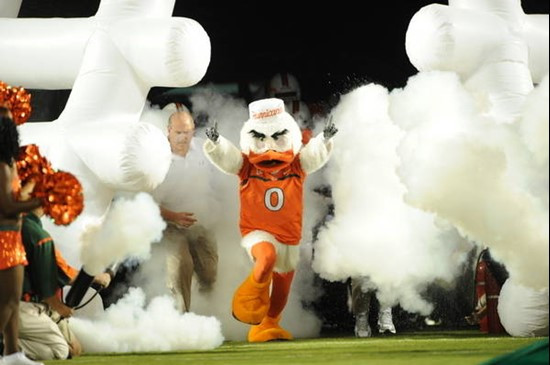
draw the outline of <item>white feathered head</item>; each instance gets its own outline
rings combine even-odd
[[[302,146],[302,138],[300,128],[292,116],[285,111],[285,106],[283,100],[275,98],[268,98],[255,101],[249,104],[249,118],[244,124],[241,130],[240,139],[240,144],[242,152],[248,156],[251,162],[261,168],[273,170],[291,162],[298,154]]]

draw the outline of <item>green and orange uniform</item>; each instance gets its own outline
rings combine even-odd
[[[69,265],[56,248],[53,240],[47,231],[44,230],[42,223],[39,217],[33,213],[28,213],[23,217],[22,232],[23,243],[26,251],[29,264],[25,269],[24,283],[23,288],[23,301],[39,302],[56,294],[61,298],[62,292],[62,288],[70,283],[78,274],[78,270]]]

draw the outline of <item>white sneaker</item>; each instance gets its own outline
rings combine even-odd
[[[368,322],[368,317],[366,313],[361,313],[356,316],[355,327],[355,336],[358,337],[362,338],[371,337],[372,335],[371,329]]]
[[[24,353],[22,352],[18,352],[3,357],[0,361],[0,365],[44,365],[43,363],[34,361],[26,357]]]
[[[391,307],[387,307],[385,308],[380,308],[378,320],[378,325],[379,333],[384,333],[389,332],[395,335],[396,331],[396,330],[392,320],[392,314]]]
[[[435,320],[430,317],[426,317],[424,320],[425,324],[428,326],[437,326],[441,325],[442,321],[441,319]]]

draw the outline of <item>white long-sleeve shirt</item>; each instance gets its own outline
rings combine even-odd
[[[219,203],[213,181],[215,171],[204,155],[201,147],[205,141],[195,136],[191,142],[190,148],[185,157],[173,154],[171,164],[168,172],[164,180],[152,193],[154,199],[161,207],[177,212],[184,211],[194,213],[200,224],[207,227],[214,223],[217,217],[213,212],[219,212]]]

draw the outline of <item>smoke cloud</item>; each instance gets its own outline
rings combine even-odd
[[[477,112],[486,108],[478,106],[482,101],[473,98],[462,86],[457,76],[452,73],[431,72],[419,74],[412,78],[403,90],[397,90],[392,93],[390,113],[393,119],[406,133],[398,151],[403,161],[398,173],[408,189],[406,198],[409,203],[426,211],[432,212],[452,223],[464,236],[484,246],[488,246],[495,258],[505,264],[510,274],[518,283],[534,288],[548,287],[548,155],[541,151],[548,151],[548,136],[536,134],[548,129],[548,100],[542,97],[548,94],[548,81],[543,82],[532,94],[523,119],[509,125]]]
[[[114,201],[104,220],[99,225],[90,225],[82,235],[82,244],[81,259],[87,273],[91,275],[98,275],[110,265],[131,257],[138,259],[144,259],[149,256],[151,243],[159,241],[166,224],[160,215],[160,210],[149,194],[145,193],[138,193],[133,199],[122,197]]]
[[[221,324],[216,318],[200,316],[193,313],[181,314],[176,308],[173,299],[167,296],[156,297],[146,306],[145,295],[141,289],[132,287],[126,295],[115,304],[111,306],[101,315],[93,319],[77,318],[71,318],[71,327],[87,352],[135,352],[158,351],[193,350],[209,350],[220,346],[223,342],[224,338],[221,332]]]
[[[332,194],[335,207],[334,217],[323,228],[315,245],[314,269],[323,277],[329,280],[344,280],[349,277],[369,277],[372,288],[378,290],[377,297],[385,305],[400,305],[408,311],[429,314],[433,307],[421,295],[429,284],[437,280],[451,282],[460,270],[471,244],[461,238],[450,225],[433,214],[411,206],[405,202],[406,188],[396,173],[401,163],[397,150],[405,133],[393,123],[389,116],[389,93],[383,86],[371,84],[360,87],[341,98],[340,102],[332,112],[333,119],[339,129],[335,142],[335,148],[327,170],[327,179],[332,188]]]

